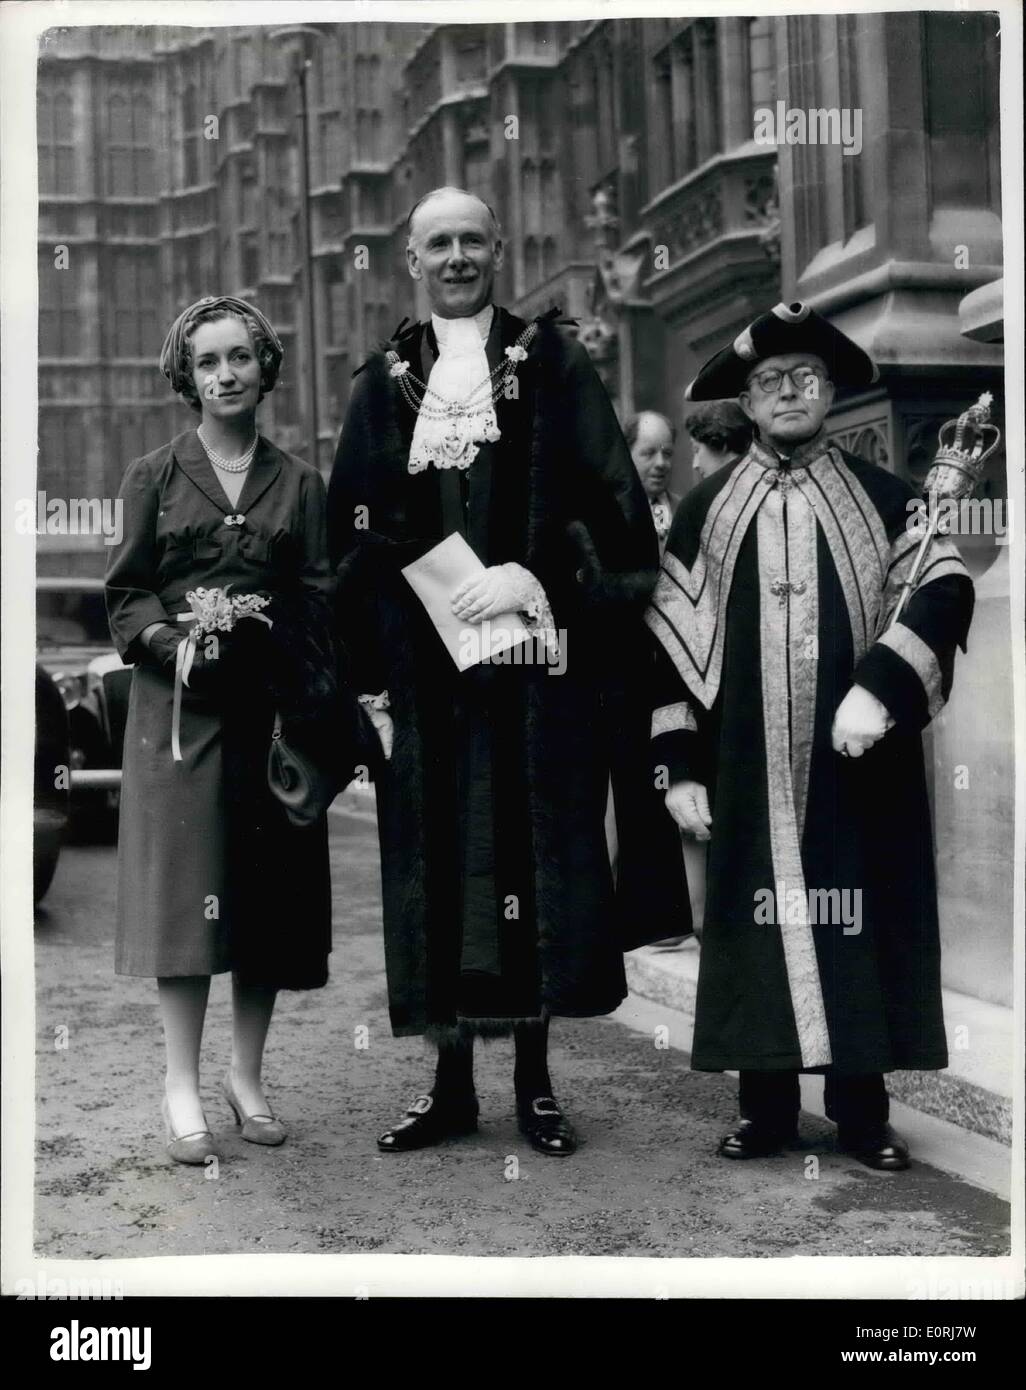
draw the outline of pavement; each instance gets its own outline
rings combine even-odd
[[[69,846],[37,919],[35,1248],[37,1256],[58,1259],[250,1253],[383,1253],[506,1256],[1000,1256],[1009,1253],[1009,1204],[985,1186],[921,1160],[906,1174],[876,1174],[834,1149],[832,1127],[814,1113],[803,1116],[804,1149],[744,1164],[715,1157],[716,1141],[735,1119],[735,1084],[729,1076],[689,1071],[686,1017],[663,1005],[633,998],[611,1018],[554,1021],[551,1060],[556,1092],[578,1128],[582,1146],[570,1159],[535,1154],[515,1129],[510,1041],[479,1045],[477,1066],[482,1128],[474,1136],[408,1155],[379,1155],[374,1140],[431,1081],[431,1057],[420,1039],[393,1039],[388,1023],[380,919],[379,866],[371,802],[350,790],[330,813],[336,932],[331,981],[323,991],[281,995],[265,1056],[269,1095],[291,1134],[282,1149],[264,1149],[241,1142],[216,1088],[229,1051],[229,979],[215,978],[204,1043],[203,1092],[207,1116],[225,1151],[214,1173],[175,1165],[166,1156],[159,1113],[163,1052],[154,983],[113,976],[114,850],[104,845]]]

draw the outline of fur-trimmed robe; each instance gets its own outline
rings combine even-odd
[[[788,466],[760,445],[689,492],[675,518],[647,620],[662,645],[663,691],[653,718],[652,762],[708,788],[713,822],[692,1063],[696,1069],[819,1070],[828,1066],[846,1074],[947,1066],[940,984],[940,951],[931,829],[920,731],[941,708],[951,688],[956,646],[964,647],[974,601],[971,581],[952,541],[937,537],[896,627],[889,625],[920,540],[906,529],[913,489],[891,473],[828,444],[822,435],[794,452]],[[834,714],[853,682],[864,686],[886,706],[896,724],[861,758],[839,756],[830,742]]]
[[[400,1037],[472,1020],[603,1015],[626,997],[622,951],[691,928],[678,836],[648,775],[646,755],[654,645],[641,619],[659,564],[650,510],[607,396],[583,348],[544,318],[517,373],[517,397],[496,402],[501,440],[481,447],[469,470],[407,471],[414,419],[381,351],[357,374],[329,489],[329,540],[338,572],[338,621],[359,691],[388,691],[395,731],[393,757],[377,783],[387,971],[392,1028]],[[400,570],[453,531],[461,529],[485,566],[518,561],[543,584],[566,652],[567,671],[556,676],[545,665],[491,665],[458,672]],[[417,324],[390,345],[424,382],[438,351],[429,325]],[[490,367],[497,367],[526,324],[497,307],[486,347]],[[611,770],[619,822],[618,882],[614,890],[604,837],[604,813]]]

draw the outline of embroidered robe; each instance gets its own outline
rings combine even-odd
[[[652,725],[654,762],[674,780],[694,779],[709,788],[712,828],[693,1055],[696,1069],[819,1069],[828,1066],[849,1073],[947,1065],[940,987],[940,954],[932,841],[921,735],[950,692],[956,645],[964,649],[974,600],[971,581],[952,541],[938,537],[895,629],[889,624],[920,540],[907,529],[912,489],[891,473],[825,443],[822,435],[800,448],[786,465],[756,441],[746,456],[689,492],[676,517],[647,619],[662,648],[661,692]],[[854,681],[880,698],[896,724],[860,758],[841,757],[831,746],[834,712]]]

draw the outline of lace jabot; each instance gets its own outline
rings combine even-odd
[[[409,459],[409,471],[414,474],[430,466],[468,468],[481,442],[495,442],[501,437],[489,387],[490,370],[485,349],[494,314],[494,306],[488,305],[477,314],[469,318],[448,319],[432,314],[432,323],[439,354],[427,381],[428,392],[415,424]]]

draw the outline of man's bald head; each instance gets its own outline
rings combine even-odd
[[[480,198],[463,189],[445,185],[426,194],[411,210],[409,218],[409,236],[406,253],[409,272],[414,279],[423,283],[433,312],[444,318],[457,318],[475,315],[490,302],[495,275],[503,261],[503,247],[493,210]]]
[[[470,200],[484,209],[488,217],[493,237],[499,240],[500,234],[498,220],[493,208],[481,198],[457,186],[448,185],[438,187],[427,192],[414,204],[409,213],[406,222],[409,245],[412,240],[414,232],[414,221],[421,209],[432,200],[453,195]]]

